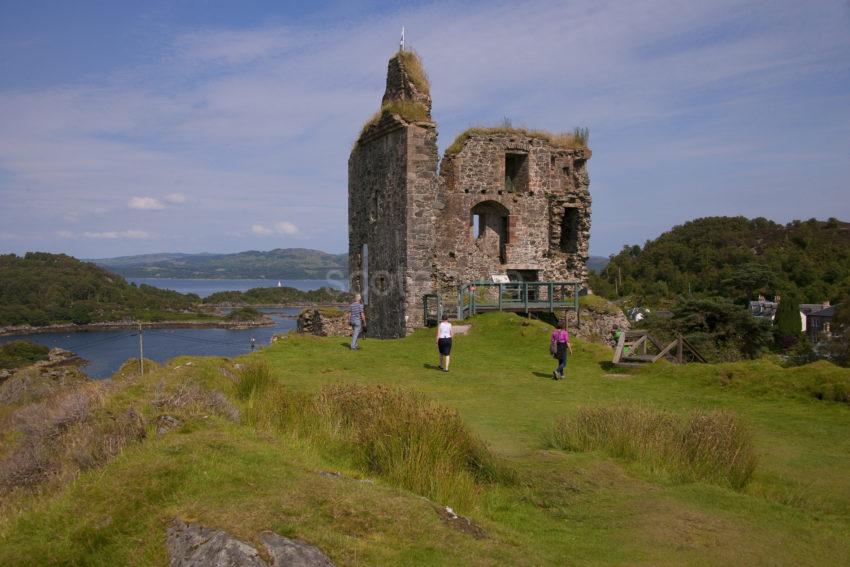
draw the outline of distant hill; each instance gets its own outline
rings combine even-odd
[[[588,270],[598,273],[601,273],[609,263],[609,258],[600,256],[590,256],[587,262],[587,266]]]
[[[694,220],[673,228],[641,246],[627,246],[613,258],[604,274],[591,276],[591,286],[595,292],[608,297],[631,295],[651,300],[687,294],[724,296],[740,303],[760,295],[793,294],[802,302],[837,301],[850,294],[850,224],[836,219],[797,221],[782,225],[764,218],[749,219],[742,217],[708,217]]]
[[[100,264],[107,263],[111,266],[122,266],[140,264],[148,264],[176,260],[180,260],[189,256],[207,256],[210,254],[204,253],[197,254],[177,253],[155,253],[141,255],[117,257],[102,260],[96,259],[83,259],[83,261],[91,262]]]
[[[92,260],[97,264],[126,277],[241,279],[325,279],[329,271],[340,271],[347,274],[347,254],[331,254],[313,249],[292,248],[267,251],[250,251],[228,254],[171,254],[167,253]]]

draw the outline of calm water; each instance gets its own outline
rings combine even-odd
[[[261,309],[275,320],[275,326],[239,330],[223,329],[145,329],[143,337],[145,357],[161,363],[179,355],[210,356],[235,356],[250,352],[253,337],[257,348],[269,344],[272,335],[289,331],[296,327],[296,321],[293,317],[298,315],[300,308],[283,308],[279,309]],[[139,357],[139,338],[137,332],[129,330],[62,333],[50,333],[0,337],[0,344],[19,339],[25,339],[51,347],[58,347],[75,352],[90,363],[82,369],[92,378],[104,378],[110,376],[128,359]]]
[[[262,279],[180,279],[158,278],[126,278],[137,285],[145,284],[160,288],[173,290],[182,293],[194,293],[203,298],[220,291],[246,291],[253,288],[264,287],[276,287],[278,280]],[[308,291],[318,289],[322,287],[331,287],[342,290],[347,289],[347,281],[335,279],[322,279],[320,280],[280,280],[283,286],[291,287],[303,291]]]

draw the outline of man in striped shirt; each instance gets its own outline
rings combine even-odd
[[[351,349],[354,350],[358,349],[357,340],[359,335],[366,327],[365,313],[361,294],[357,293],[354,298],[354,302],[350,306],[350,324],[352,328],[352,334]]]

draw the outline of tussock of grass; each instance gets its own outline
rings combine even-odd
[[[695,411],[685,418],[666,412],[638,406],[618,405],[608,407],[580,408],[575,416],[558,420],[551,433],[550,443],[557,448],[575,451],[602,450],[618,458],[646,463],[652,468],[664,471],[681,480],[703,480],[742,488],[749,482],[755,469],[757,459],[751,436],[747,428],[731,413],[719,411]]]
[[[462,150],[467,140],[474,136],[486,136],[510,134],[527,137],[542,138],[554,146],[577,149],[587,147],[590,131],[586,128],[575,128],[573,132],[555,133],[544,130],[503,125],[492,127],[472,127],[458,135],[452,143],[446,150],[446,154],[456,154]]]
[[[268,364],[265,360],[255,358],[249,360],[242,369],[239,376],[239,380],[236,385],[238,398],[244,401],[247,400],[252,396],[265,390],[274,382]]]
[[[457,413],[427,400],[421,396],[384,386],[371,386],[352,384],[331,384],[314,395],[290,394],[280,387],[262,396],[253,396],[246,418],[257,426],[290,431],[328,450],[345,453],[356,467],[367,473],[379,475],[392,483],[437,501],[461,508],[469,506],[478,490],[477,483],[508,478],[483,443],[469,431]]]
[[[119,369],[112,375],[112,379],[118,381],[127,379],[141,375],[142,369],[139,360],[134,358],[135,359],[129,359],[123,363]],[[149,374],[153,373],[162,368],[161,365],[152,359],[144,358],[143,363],[144,373]]]
[[[178,382],[169,388],[161,381],[157,386],[151,399],[151,405],[158,411],[176,412],[187,418],[192,418],[207,414],[211,412],[237,423],[240,419],[240,412],[222,392],[205,388],[193,379]]]
[[[414,85],[422,94],[430,94],[430,85],[428,77],[421,60],[418,54],[413,50],[408,49],[404,51],[399,51],[394,57],[398,58],[403,68]]]
[[[345,311],[339,308],[333,307],[319,307],[317,309],[321,315],[327,317],[332,318],[341,317],[346,315]]]

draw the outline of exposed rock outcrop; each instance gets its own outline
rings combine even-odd
[[[220,530],[205,527],[194,523],[189,524],[174,519],[167,531],[167,547],[169,551],[171,567],[232,567],[236,566],[255,567],[333,567],[331,560],[317,548],[303,541],[289,539],[272,532],[263,532],[258,536],[267,556],[271,558],[271,562],[265,561],[255,547]]]
[[[615,329],[630,330],[630,324],[626,315],[612,304],[607,303],[603,305],[583,305],[581,309],[581,325],[578,327],[577,314],[571,310],[566,311],[566,320],[568,330],[577,337],[595,342],[602,342],[611,346],[616,346],[613,336]]]

